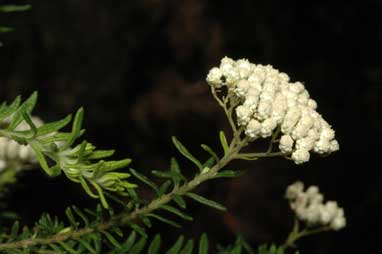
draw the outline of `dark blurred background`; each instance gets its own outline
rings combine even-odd
[[[247,169],[246,176],[235,180],[218,180],[199,189],[200,193],[226,204],[230,212],[223,214],[189,203],[196,222],[183,224],[186,235],[192,237],[206,230],[213,242],[227,243],[233,240],[235,233],[242,233],[253,245],[264,242],[282,242],[292,226],[292,215],[283,197],[286,186],[296,180],[318,185],[328,198],[336,200],[345,208],[348,224],[347,228],[337,233],[326,233],[300,242],[302,253],[318,254],[343,253],[377,253],[381,226],[382,200],[382,182],[380,162],[382,93],[382,77],[381,48],[382,42],[381,1],[258,1],[254,0],[232,1],[216,0],[212,1],[192,0],[177,1],[145,0],[136,1],[62,0],[19,1],[13,0],[0,3],[32,3],[33,9],[27,12],[0,15],[0,23],[15,27],[15,32],[0,35],[3,45],[0,49],[0,100],[10,100],[20,93],[25,97],[35,90],[39,91],[39,102],[35,112],[47,121],[60,118],[82,106],[86,109],[85,122],[86,138],[101,148],[117,148],[116,158],[134,157],[133,167],[146,172],[167,167],[171,156],[177,154],[170,142],[170,136],[175,135],[197,155],[207,157],[199,148],[199,143],[206,143],[218,149],[218,129],[229,130],[223,114],[211,97],[205,79],[208,70],[227,55],[235,59],[246,58],[255,63],[269,64],[289,74],[293,81],[303,81],[313,98],[318,101],[319,111],[334,128],[341,147],[340,151],[326,158],[313,157],[309,163],[299,166],[282,159],[267,159],[250,163],[234,163],[231,168]],[[44,211],[63,216],[64,207],[70,204],[83,205],[90,202],[77,185],[62,177],[50,179],[40,171],[32,171],[21,175],[19,185],[15,186],[9,196],[10,207],[18,212],[24,219],[24,223],[30,224]],[[171,240],[181,232],[157,224]],[[177,156],[186,166],[184,170],[192,174],[192,166]]]

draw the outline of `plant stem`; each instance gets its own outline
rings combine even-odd
[[[289,235],[284,244],[283,245],[284,248],[293,247],[295,246],[295,242],[300,239],[307,236],[320,233],[323,232],[332,230],[331,229],[331,228],[327,226],[321,227],[314,229],[312,229],[306,228],[300,231],[299,230],[299,223],[297,219],[295,217],[295,222],[294,227],[292,231]]]
[[[71,239],[77,239],[87,234],[104,230],[118,224],[128,224],[142,216],[151,212],[157,209],[163,205],[170,202],[172,199],[173,195],[183,195],[189,192],[205,181],[214,178],[218,171],[227,165],[231,161],[235,159],[237,154],[244,145],[243,142],[235,142],[236,144],[231,147],[226,155],[219,160],[211,169],[204,173],[197,175],[194,179],[175,189],[169,193],[151,201],[148,205],[137,209],[131,213],[128,214],[124,213],[119,214],[111,218],[109,221],[101,223],[94,227],[87,227],[69,232],[56,234],[52,236],[44,238],[35,238],[0,244],[0,250],[25,248],[37,245],[47,245],[65,241]]]

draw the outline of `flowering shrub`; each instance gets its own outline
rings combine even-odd
[[[300,164],[309,160],[311,151],[321,154],[328,154],[340,149],[330,126],[316,110],[317,106],[301,82],[291,83],[287,74],[279,72],[270,66],[256,65],[244,59],[235,61],[225,56],[218,67],[212,68],[207,77],[213,97],[223,109],[232,130],[228,136],[222,130],[219,134],[222,152],[214,151],[204,143],[200,147],[211,156],[207,161],[199,161],[175,136],[171,139],[178,152],[196,166],[196,176],[190,179],[184,176],[177,160],[172,157],[168,170],[152,171],[152,175],[162,179],[160,186],[149,177],[132,168],[126,169],[131,163],[131,159],[108,160],[113,154],[114,150],[97,150],[95,146],[80,138],[85,131],[81,129],[84,113],[82,108],[76,112],[70,131],[62,131],[72,120],[71,116],[55,122],[45,123],[31,115],[37,100],[37,93],[32,94],[23,104],[18,96],[10,105],[3,103],[0,107],[0,186],[2,192],[28,164],[38,163],[46,174],[53,177],[63,173],[69,180],[79,184],[90,197],[99,200],[99,205],[94,209],[71,207],[66,208],[67,224],[45,213],[33,228],[23,227],[22,231],[17,220],[10,229],[3,228],[0,237],[0,253],[148,253],[189,254],[194,253],[195,245],[192,239],[186,240],[181,235],[169,250],[161,250],[161,238],[159,234],[150,239],[148,232],[154,219],[180,228],[180,223],[168,218],[167,214],[171,213],[185,220],[194,220],[191,216],[185,213],[188,200],[192,200],[224,212],[225,206],[195,193],[195,189],[206,182],[217,178],[238,177],[238,172],[223,169],[234,160],[255,160],[266,157],[282,156]],[[323,202],[323,196],[315,185],[304,191],[303,183],[297,182],[287,187],[286,196],[295,215],[295,224],[284,244],[259,245],[257,253],[264,254],[269,253],[280,254],[292,251],[299,239],[305,236],[329,230],[339,230],[346,225],[343,209],[333,201]],[[247,242],[239,237],[232,245],[217,248],[217,253],[255,253]],[[259,138],[269,138],[269,146],[265,152],[252,152],[251,146]],[[203,254],[211,253],[207,235],[203,234],[199,239],[196,253]],[[144,184],[153,190],[154,196],[153,200],[146,200],[135,190]],[[275,143],[279,150],[275,151]]]

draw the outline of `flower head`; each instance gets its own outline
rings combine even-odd
[[[280,137],[279,147],[280,151],[286,155],[291,155],[291,159],[297,164],[303,163],[309,160],[311,151],[321,154],[327,154],[339,150],[339,145],[335,138],[335,133],[331,127],[316,110],[317,104],[310,96],[304,84],[300,82],[291,82],[288,75],[277,70],[270,65],[253,64],[246,59],[240,59],[236,61],[228,57],[224,57],[221,61],[220,66],[212,68],[207,76],[207,83],[214,88],[219,88],[225,85],[228,89],[228,95],[239,101],[236,108],[237,125],[245,128],[244,133],[252,140],[260,137],[265,138],[271,136],[276,129],[280,128]]]
[[[328,201],[325,203],[323,203],[324,197],[319,191],[318,187],[313,185],[309,187],[304,192],[304,184],[298,181],[288,186],[285,196],[289,201],[291,209],[293,210],[298,218],[306,223],[308,227],[326,226],[334,230],[339,230],[346,226],[346,220],[343,208],[339,207],[336,201]]]

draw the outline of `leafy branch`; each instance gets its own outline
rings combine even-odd
[[[227,210],[223,205],[193,192],[196,187],[205,182],[216,178],[235,177],[239,175],[238,171],[223,170],[230,162],[237,159],[254,160],[265,157],[286,156],[282,153],[272,151],[273,144],[277,139],[278,132],[272,136],[267,151],[262,153],[244,153],[240,152],[252,141],[243,134],[243,129],[235,125],[233,109],[238,103],[234,97],[227,96],[221,100],[214,92],[213,94],[223,108],[231,125],[233,134],[229,143],[223,131],[219,135],[223,153],[222,157],[205,144],[200,145],[211,157],[202,163],[174,136],[172,142],[181,155],[193,163],[197,168],[195,176],[189,180],[183,175],[176,158],[171,159],[169,170],[163,171],[154,170],[151,174],[164,180],[159,186],[149,177],[130,167],[129,173],[116,171],[129,165],[132,160],[104,161],[113,154],[114,150],[96,150],[96,147],[86,141],[77,142],[84,132],[82,126],[84,110],[81,108],[76,112],[70,132],[60,131],[72,121],[71,114],[61,120],[36,127],[31,119],[31,113],[36,103],[38,93],[33,93],[24,103],[18,96],[10,105],[3,103],[0,107],[0,121],[1,125],[0,136],[8,137],[22,144],[29,144],[33,149],[43,170],[50,176],[57,176],[63,172],[70,180],[81,184],[90,197],[99,199],[102,205],[97,207],[95,212],[87,209],[83,211],[75,207],[67,208],[66,213],[69,226],[47,215],[43,216],[33,229],[24,228],[20,233],[18,222],[14,224],[10,231],[0,236],[0,253],[28,253],[32,251],[39,253],[101,253],[101,242],[105,241],[113,253],[141,253],[145,248],[147,239],[146,228],[152,227],[152,220],[157,220],[175,227],[180,227],[179,223],[168,218],[168,213],[185,220],[194,220],[191,216],[183,212],[186,207],[186,198],[221,211]],[[131,175],[154,190],[155,196],[150,202],[140,197],[134,188],[138,185],[126,181]],[[263,246],[259,253],[283,254],[285,248],[291,246],[291,243],[281,247]],[[189,240],[185,245],[169,253],[192,254],[194,242]],[[149,253],[159,253],[160,237],[156,235],[148,248]],[[106,197],[122,206],[121,211],[115,214],[107,202]],[[207,253],[206,238],[202,236],[199,245],[199,254]],[[123,236],[122,226],[129,228],[132,232],[125,242],[120,240]],[[20,122],[26,122],[29,126],[29,130],[17,130]],[[239,254],[242,248],[235,245],[228,253]],[[119,196],[129,196],[128,202],[119,200]],[[141,235],[140,239],[134,244],[135,235]]]
[[[52,176],[58,176],[63,172],[71,181],[80,183],[88,195],[94,198],[100,199],[103,206],[107,208],[108,204],[105,197],[104,191],[116,192],[121,195],[127,195],[126,190],[136,186],[125,180],[131,175],[125,172],[117,172],[118,169],[124,168],[130,164],[131,159],[126,159],[115,161],[105,161],[105,159],[113,155],[115,150],[97,150],[95,146],[85,140],[76,145],[75,144],[84,132],[82,126],[84,111],[81,107],[76,113],[69,133],[60,131],[71,122],[73,116],[69,115],[61,120],[44,124],[40,127],[36,127],[31,118],[31,113],[37,101],[37,94],[35,91],[28,99],[21,103],[21,98],[17,97],[12,103],[8,105],[4,102],[0,107],[0,123],[2,123],[0,131],[0,135],[14,140],[22,144],[26,144],[32,147],[41,166],[47,175]],[[30,130],[18,130],[18,126],[23,122],[27,123]]]

